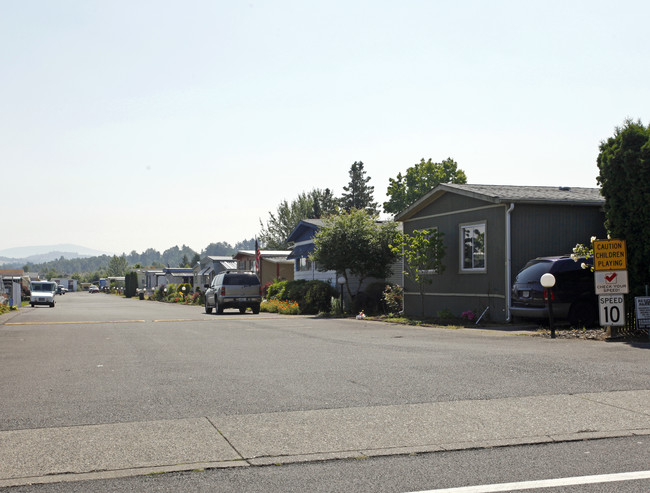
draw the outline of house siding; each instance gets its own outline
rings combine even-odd
[[[424,315],[434,317],[443,310],[458,316],[465,311],[470,310],[480,313],[487,307],[492,318],[503,319],[506,310],[505,287],[505,206],[470,198],[450,194],[446,194],[428,207],[423,208],[421,212],[425,217],[406,221],[404,225],[405,232],[411,234],[415,229],[436,228],[444,235],[443,239],[446,249],[444,260],[445,270],[442,274],[433,276],[433,283],[425,287],[424,306]],[[466,272],[461,270],[460,224],[484,223],[486,227],[486,269],[478,272]],[[420,314],[422,307],[419,286],[405,275],[405,312],[412,314]]]
[[[294,270],[294,280],[305,280],[309,281],[316,280],[326,282],[335,287],[337,286],[336,281],[337,277],[335,271],[320,271],[315,268],[313,262],[311,269],[307,271]]]
[[[605,217],[604,212],[599,207],[579,206],[539,205],[517,204],[512,213],[512,243],[517,246],[512,255],[512,270],[513,280],[517,272],[523,268],[527,261],[537,257],[563,255],[572,253],[573,247],[578,243],[589,244],[591,237],[606,238],[606,231],[604,225]]]

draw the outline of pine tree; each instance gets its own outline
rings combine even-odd
[[[363,210],[373,215],[378,215],[377,203],[373,201],[374,186],[369,186],[370,177],[365,177],[366,173],[364,169],[364,165],[362,161],[356,162],[356,160],[349,170],[350,181],[347,187],[343,187],[344,192],[341,198],[341,206],[346,212],[350,212],[352,209]]]

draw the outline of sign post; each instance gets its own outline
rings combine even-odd
[[[616,335],[614,327],[625,326],[624,294],[629,293],[626,257],[626,244],[624,240],[597,240],[593,241],[595,291],[598,297],[600,325],[609,328],[609,333],[612,338]]]

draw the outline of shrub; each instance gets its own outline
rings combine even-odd
[[[401,312],[403,309],[403,288],[398,285],[390,285],[390,284],[385,287],[383,294],[383,302],[387,312],[390,314],[395,314]]]
[[[331,308],[331,300],[332,296],[337,296],[337,291],[327,283],[322,281],[315,281],[298,280],[294,281],[277,281],[268,287],[267,298],[268,301],[275,300],[290,301],[298,304],[301,313],[315,314],[321,312],[329,312]]]
[[[304,300],[305,293],[307,288],[307,281],[303,280],[288,281],[281,299],[284,300],[292,300],[302,304]]]
[[[315,314],[323,312],[328,313],[331,309],[331,303],[332,297],[337,297],[337,291],[330,284],[320,281],[308,281],[306,287],[304,297],[304,301],[301,307],[302,313]]]
[[[189,298],[192,292],[192,286],[188,283],[183,283],[177,286],[177,293],[184,298]]]
[[[332,297],[330,301],[331,305],[331,311],[334,315],[339,316],[343,314],[343,308],[341,299],[338,297]]]
[[[286,285],[289,281],[276,281],[270,285],[267,290],[267,296],[266,294],[267,299],[282,299]]]
[[[156,301],[163,301],[163,300],[165,296],[165,285],[162,285],[155,289],[151,298]]]
[[[266,298],[267,297],[269,288],[276,282],[274,281],[270,281],[263,285],[261,292],[262,296]]]
[[[363,311],[366,314],[376,314],[381,311],[383,304],[383,291],[385,286],[384,283],[375,283],[371,284],[356,296],[355,295],[352,302],[353,312],[359,312]]]
[[[442,319],[452,319],[456,318],[454,314],[449,310],[448,309],[444,309],[437,312],[437,318]]]

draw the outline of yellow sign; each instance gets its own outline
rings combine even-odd
[[[594,262],[594,269],[598,271],[603,270],[626,270],[626,247],[625,240],[597,240],[593,242]]]

